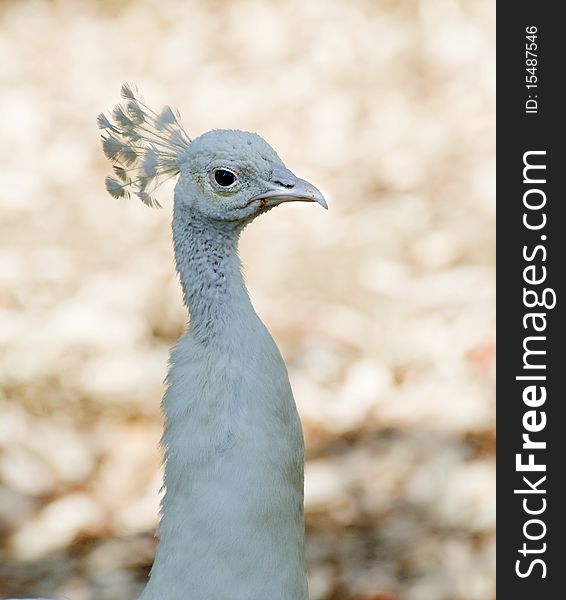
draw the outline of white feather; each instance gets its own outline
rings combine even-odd
[[[182,126],[180,120],[168,106],[164,107],[159,115],[145,105],[139,96],[136,85],[124,84],[121,89],[121,94],[126,103],[116,105],[111,112],[113,121],[104,114],[100,114],[97,119],[98,127],[103,130],[102,139],[104,153],[112,163],[114,171],[120,182],[110,178],[106,183],[107,190],[115,198],[129,198],[132,192],[147,205],[153,207],[161,206],[152,195],[163,181],[180,173],[179,160],[191,141]]]
[[[159,131],[168,127],[168,126],[176,124],[177,120],[173,112],[169,106],[164,106],[156,122],[156,127]]]

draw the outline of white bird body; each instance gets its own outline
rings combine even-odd
[[[162,176],[181,175],[176,185],[172,227],[176,264],[191,320],[186,332],[172,350],[163,407],[166,424],[162,440],[165,455],[164,494],[158,535],[160,539],[150,579],[139,600],[308,600],[304,547],[303,491],[303,435],[285,365],[269,333],[253,309],[242,276],[237,247],[240,233],[255,217],[286,201],[317,202],[327,208],[325,200],[315,187],[290,173],[270,145],[254,133],[226,130],[207,132],[192,142],[169,106],[156,114],[143,103],[132,86],[122,86],[123,105],[117,105],[112,113],[115,123],[102,114],[98,118],[105,153],[112,162],[116,177],[107,178],[106,188],[115,198],[127,198],[131,191],[150,207],[158,205],[152,194]]]

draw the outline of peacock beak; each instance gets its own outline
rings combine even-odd
[[[249,202],[259,201],[261,207],[269,208],[285,202],[301,201],[306,202],[316,202],[326,209],[328,209],[327,203],[321,192],[313,185],[307,181],[299,178],[286,169],[274,169],[270,181],[271,189],[261,194],[254,196]]]

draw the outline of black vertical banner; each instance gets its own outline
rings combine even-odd
[[[566,538],[566,423],[564,417],[566,365],[565,327],[559,317],[564,316],[566,263],[566,198],[564,180],[566,176],[566,85],[566,31],[560,16],[561,2],[516,1],[497,4],[498,36],[497,180],[498,204],[498,390],[498,545],[498,595],[499,599],[566,598],[564,557]]]

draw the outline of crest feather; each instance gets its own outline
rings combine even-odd
[[[179,162],[183,153],[191,142],[181,123],[179,113],[166,106],[157,114],[141,100],[137,86],[125,82],[121,88],[121,95],[125,102],[115,106],[111,113],[111,119],[102,113],[98,116],[97,123],[102,132],[102,144],[105,155],[111,162],[115,177],[106,177],[106,189],[112,197],[126,199],[133,194],[150,207],[161,207],[153,195],[156,189],[163,181],[180,173]]]

